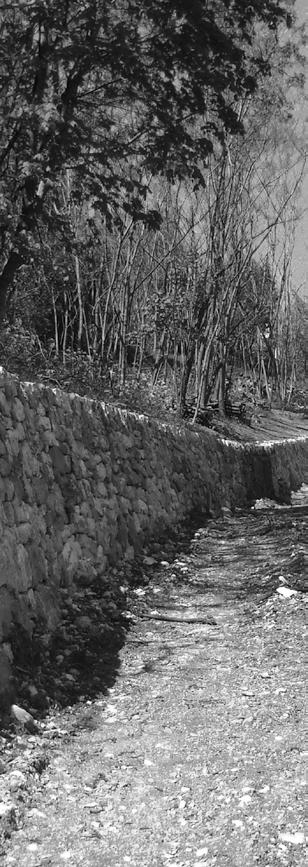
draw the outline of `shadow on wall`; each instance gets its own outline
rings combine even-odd
[[[126,637],[128,626],[125,616],[125,595],[119,588],[110,590],[106,597],[106,590],[100,581],[93,586],[78,589],[72,599],[66,590],[62,589],[61,593],[60,620],[55,630],[51,633],[46,629],[46,624],[36,624],[32,639],[28,632],[20,627],[12,636],[11,645],[14,661],[14,676],[10,678],[10,700],[28,708],[34,716],[43,716],[50,706],[66,707],[75,703],[81,698],[90,699],[105,693],[113,686],[120,666],[119,653]],[[3,717],[3,724],[8,723],[7,712]]]
[[[167,548],[170,561],[177,554],[180,546],[181,554],[189,553],[194,532],[199,526],[204,526],[207,516],[199,510],[188,520],[185,530],[160,534],[160,540],[154,543],[155,556],[149,567],[144,563],[144,555],[140,554],[132,565],[118,566],[97,578],[96,582],[89,584],[86,574],[72,593],[72,588],[60,588],[57,623],[51,631],[43,617],[35,626],[32,635],[19,625],[10,638],[14,674],[8,671],[10,687],[4,696],[2,725],[6,727],[9,722],[8,711],[9,704],[16,703],[28,709],[34,717],[42,718],[51,706],[62,708],[76,704],[80,700],[93,699],[106,693],[114,684],[120,669],[120,651],[126,640],[130,625],[130,619],[127,615],[128,608],[127,593],[134,585],[147,584],[152,571],[152,563],[158,562],[163,550]]]

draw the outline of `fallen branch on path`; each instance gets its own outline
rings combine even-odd
[[[145,619],[150,619],[169,622],[195,624],[204,624],[214,626],[218,626],[217,622],[211,615],[207,615],[202,617],[192,617],[194,616],[181,617],[172,614],[168,615],[169,614],[164,615],[152,613],[138,613],[136,616]]]

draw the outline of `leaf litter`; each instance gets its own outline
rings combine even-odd
[[[3,765],[0,777],[0,820],[2,827],[2,857],[4,867],[56,867],[60,864],[148,867],[224,867],[271,867],[304,864],[305,835],[303,809],[305,740],[304,735],[304,653],[306,572],[308,513],[267,508],[244,515],[224,515],[197,530],[188,549],[173,554],[165,547],[166,560],[150,554],[144,564],[144,578],[127,595],[129,629],[126,642],[118,649],[119,663],[113,682],[97,684],[95,694],[70,704],[52,706],[33,734],[25,728],[15,736],[3,735]],[[145,614],[164,609],[170,619],[153,619],[150,626]],[[17,718],[30,722],[18,705]],[[289,588],[293,594],[276,593],[280,587]],[[95,677],[99,682],[99,665],[95,666]]]

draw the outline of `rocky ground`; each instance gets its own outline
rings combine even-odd
[[[63,621],[54,642],[40,635],[31,662],[19,659],[18,701],[37,717],[37,727],[20,726],[16,720],[3,730],[1,739],[0,814],[2,829],[2,864],[26,867],[57,867],[61,864],[118,867],[253,867],[298,867],[305,864],[304,792],[306,751],[304,717],[305,594],[308,574],[308,491],[303,489],[289,509],[262,502],[247,514],[225,515],[197,528],[189,528],[181,536],[147,552],[132,576],[115,575],[115,587],[104,610],[99,588],[89,589],[72,603],[63,598]],[[102,616],[110,625],[110,641],[100,640]]]

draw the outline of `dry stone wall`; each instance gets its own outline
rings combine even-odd
[[[263,446],[246,446],[219,440],[211,432],[176,431],[168,425],[94,401],[35,384],[23,383],[0,368],[0,697],[6,688],[12,661],[11,638],[14,631],[21,627],[31,635],[35,621],[41,619],[51,631],[57,623],[59,586],[73,588],[81,581],[93,581],[122,559],[132,560],[145,541],[160,534],[170,526],[175,527],[194,512],[217,513],[223,505],[242,506],[262,495],[284,499],[304,481],[308,481],[308,439]]]

